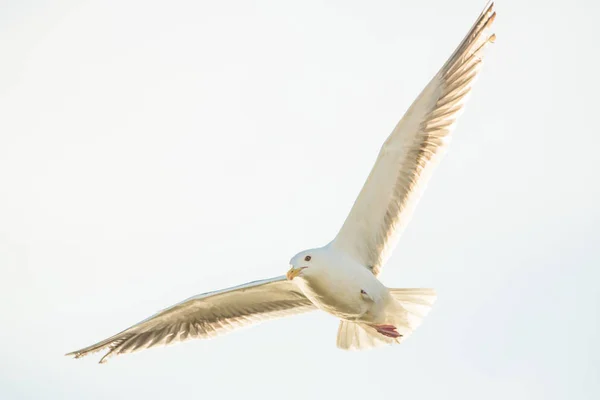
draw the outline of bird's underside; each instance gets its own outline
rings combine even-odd
[[[434,167],[447,147],[451,132],[481,67],[484,48],[496,38],[489,32],[496,15],[491,2],[486,7],[464,39],[410,107],[383,145],[373,168],[339,233],[329,246],[351,258],[377,276],[395,244],[398,236],[407,223]],[[237,328],[264,321],[318,309],[297,285],[285,276],[279,276],[193,297],[166,309],[101,342],[67,354],[78,358],[100,351],[107,351],[99,362],[104,362],[113,356],[197,338],[210,338]],[[345,349],[361,349],[399,341],[414,329],[385,323],[373,325],[342,321],[338,333],[338,347]],[[409,311],[422,318],[432,304],[433,292],[426,289],[390,289],[391,294]],[[419,311],[419,306],[424,306],[427,310]]]

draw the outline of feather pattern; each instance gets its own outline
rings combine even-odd
[[[78,358],[103,350],[107,350],[106,354],[101,358],[100,363],[104,363],[111,357],[126,353],[130,353],[152,347],[171,344],[197,338],[209,338],[246,326],[263,321],[314,310],[316,308],[293,283],[287,280],[284,275],[275,278],[251,282],[243,285],[195,296],[157,313],[151,317],[109,338],[88,347],[66,354]]]
[[[451,132],[468,96],[482,64],[482,52],[488,44],[494,42],[495,35],[488,32],[495,18],[493,3],[489,3],[458,47],[410,107],[383,145],[375,164],[348,216],[332,245],[347,252],[378,275],[394,247],[401,231],[407,224],[433,170],[448,145]]]

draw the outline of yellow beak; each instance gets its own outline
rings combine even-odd
[[[302,270],[307,267],[296,268],[292,267],[287,273],[286,275],[288,280],[292,280],[301,273]]]

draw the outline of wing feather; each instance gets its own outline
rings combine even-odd
[[[481,67],[483,51],[487,45],[495,40],[495,34],[488,34],[495,17],[493,3],[489,3],[458,47],[414,102],[383,145],[376,162],[369,176],[340,231],[332,243],[335,247],[343,249],[369,268],[377,275],[395,245],[400,232],[406,226],[433,169],[447,147],[452,130]]]
[[[197,338],[210,338],[241,327],[267,320],[314,310],[315,306],[284,276],[257,281],[234,287],[193,297],[157,313],[151,317],[109,338],[88,347],[66,354],[78,358],[103,350],[108,350],[99,362],[103,363],[113,356],[137,351],[152,347],[171,344]]]

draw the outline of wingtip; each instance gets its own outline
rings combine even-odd
[[[487,24],[492,24],[496,17],[496,12],[494,8],[495,5],[494,2],[489,2],[485,7],[481,13],[478,19],[487,20]]]
[[[66,357],[70,357],[74,359],[79,359],[83,357],[84,355],[79,352],[75,351],[76,352],[72,352],[65,354]]]
[[[67,357],[71,357],[74,359],[79,359],[85,356],[86,354],[87,353],[82,353],[79,351],[72,351],[74,352],[70,352],[63,355]],[[100,364],[104,364],[108,361],[107,357],[110,353],[102,357],[98,363]]]

